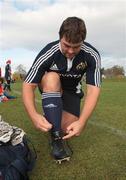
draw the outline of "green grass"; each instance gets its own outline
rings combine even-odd
[[[17,91],[21,92],[21,83],[16,83],[12,85],[13,93],[19,97],[16,100],[0,104],[0,113],[6,121],[12,124],[24,129],[28,135],[32,140],[37,152],[38,156],[37,162],[35,167],[30,176],[30,180],[96,180],[126,180],[126,80],[104,80],[102,85],[102,89],[100,98],[96,109],[92,116],[88,122],[86,127],[80,137],[71,139],[70,144],[74,152],[73,156],[70,163],[64,163],[61,165],[57,165],[50,156],[50,152],[48,142],[48,134],[39,131],[34,128],[24,108],[20,94],[16,94],[16,90]],[[41,113],[41,103],[37,103],[37,108]],[[37,99],[41,99],[38,93],[36,93]]]

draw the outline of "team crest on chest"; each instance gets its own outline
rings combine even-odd
[[[84,70],[87,66],[87,62],[82,62],[76,66],[76,69],[79,70]]]

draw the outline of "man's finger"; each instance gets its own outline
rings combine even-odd
[[[40,129],[45,132],[48,132],[52,127],[53,126],[49,127],[45,126],[46,125],[42,125],[41,127],[40,125]]]
[[[67,139],[70,138],[75,135],[71,130],[68,135],[67,133],[67,135],[63,137],[63,139]]]
[[[40,129],[43,131],[47,132],[48,131],[52,128],[52,125],[50,123],[49,125],[45,123],[44,123],[40,125]]]
[[[52,124],[50,123],[45,119],[44,120],[44,127],[46,127],[50,129],[52,128]]]
[[[43,127],[40,127],[39,129],[44,132],[48,132],[48,129]]]
[[[69,125],[67,128],[67,132],[72,131],[73,128],[72,125]]]
[[[52,124],[51,124],[46,121],[43,121],[45,122],[41,125],[45,128],[50,129],[52,128]]]

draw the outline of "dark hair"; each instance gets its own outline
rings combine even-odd
[[[81,19],[77,17],[68,17],[68,18],[64,20],[61,26],[59,31],[59,35],[60,39],[64,36],[68,42],[74,43],[78,43],[85,40],[86,36],[86,31],[87,33],[85,22]]]

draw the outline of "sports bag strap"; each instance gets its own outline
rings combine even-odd
[[[29,159],[28,165],[28,169],[30,172],[33,168],[35,164],[35,162],[37,158],[37,154],[34,146],[30,140],[31,139],[25,138],[24,137],[24,141],[23,141],[26,146],[27,146]],[[32,150],[30,149],[28,143],[31,144]]]
[[[10,164],[10,166],[13,166],[16,170],[17,168],[18,172],[20,172],[21,175],[26,178],[27,174],[26,176],[26,172],[28,171],[28,165],[27,164],[23,159],[19,158],[17,159]],[[27,178],[28,180],[28,177]]]

